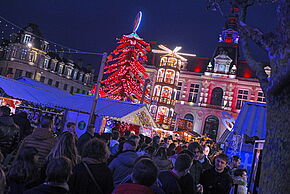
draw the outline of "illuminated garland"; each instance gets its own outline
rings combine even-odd
[[[147,62],[146,52],[150,50],[149,44],[139,37],[136,33],[133,33],[129,35],[124,35],[119,39],[117,39],[120,45],[108,56],[107,65],[106,63],[104,74],[111,74],[108,78],[102,81],[103,85],[100,90],[100,95],[103,97],[119,100],[126,101],[141,101],[142,98],[144,81],[148,76],[144,67],[142,64]],[[145,95],[146,97],[148,94],[148,90],[146,90]]]

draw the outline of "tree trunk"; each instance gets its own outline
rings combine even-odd
[[[266,141],[264,146],[263,155],[262,166],[260,180],[260,185],[259,185],[262,190],[260,193],[283,194],[290,193],[290,86],[288,86],[279,94],[274,95],[268,94],[267,99],[267,136]]]

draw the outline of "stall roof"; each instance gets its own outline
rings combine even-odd
[[[267,110],[266,105],[265,103],[247,102],[244,102],[241,110],[234,125],[233,130],[232,132],[238,134],[245,134],[251,137],[256,136],[260,138],[261,139],[265,139],[266,135],[266,114]],[[231,135],[228,137],[231,138]]]
[[[90,108],[91,108],[94,96],[85,95],[79,94],[71,94],[57,88],[50,86],[44,84],[28,78],[21,78],[17,80],[12,79],[0,76],[0,87],[5,93],[0,95],[7,95],[10,97],[21,100],[26,100],[35,103],[57,108],[69,109],[69,110],[82,112],[86,113],[90,113]],[[120,118],[124,117],[136,111],[141,108],[146,111],[146,115],[149,116],[149,113],[144,104],[138,104],[110,99],[106,98],[99,98],[96,109],[96,114],[100,116],[107,116],[111,117]]]
[[[66,92],[60,93],[55,92],[54,90],[50,90],[44,89],[37,84],[38,82],[34,81],[36,85],[34,85],[30,83],[26,83],[25,80],[16,80],[4,77],[5,76],[0,76],[0,88],[4,91],[6,95],[14,98],[22,100],[26,100],[37,104],[40,104],[52,107],[54,107],[54,102],[55,102],[59,101],[61,97],[65,96],[70,95],[70,94]],[[0,95],[4,96],[4,93]],[[30,78],[25,78],[28,79]]]

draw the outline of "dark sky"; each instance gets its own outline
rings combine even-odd
[[[212,56],[214,50],[218,40],[218,36],[224,25],[225,19],[217,12],[205,10],[206,0],[1,0],[0,9],[0,15],[20,26],[23,27],[29,23],[35,23],[39,25],[44,37],[47,39],[69,47],[92,52],[111,52],[116,46],[116,38],[122,35],[131,33],[134,19],[140,9],[143,13],[143,19],[140,27],[137,33],[141,37],[148,41],[153,40],[172,48],[176,46],[183,46],[181,52],[194,53],[200,56],[208,57]],[[263,31],[268,32],[273,30],[276,22],[274,5],[267,5],[251,8],[249,11],[249,23],[260,28]],[[266,55],[255,47],[254,52],[259,59],[267,60]],[[88,63],[96,63],[95,56],[86,57]],[[227,14],[228,10],[224,8],[224,12]]]

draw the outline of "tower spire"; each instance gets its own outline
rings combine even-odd
[[[232,7],[230,11],[230,13],[225,24],[224,31],[223,29],[222,33],[219,38],[219,42],[231,43],[238,44],[239,38],[239,34],[237,30],[237,16],[238,8]]]

